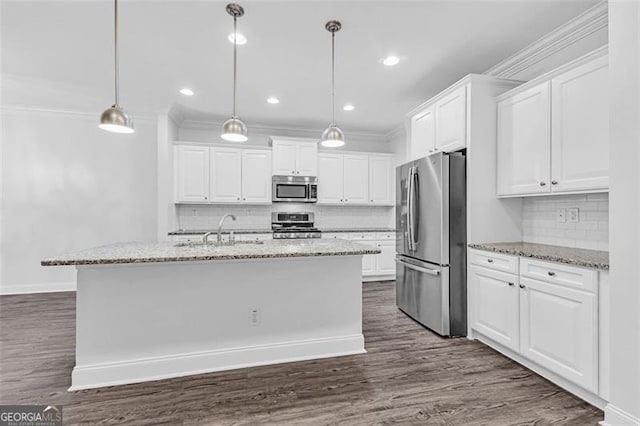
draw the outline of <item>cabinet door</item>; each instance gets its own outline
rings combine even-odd
[[[409,160],[415,160],[426,156],[434,152],[435,146],[435,105],[431,105],[421,112],[415,115],[411,120],[411,134],[409,154],[410,156]]]
[[[343,155],[339,154],[318,154],[318,204],[341,204],[344,202],[343,189],[344,180],[343,171]]]
[[[518,276],[475,266],[470,266],[468,283],[471,291],[471,306],[470,311],[472,328],[495,341],[515,351],[519,350],[519,311]]]
[[[596,298],[593,294],[521,277],[520,303],[521,321],[521,353],[533,361],[593,392],[597,392],[597,335]]]
[[[209,147],[181,145],[176,147],[176,196],[177,202],[187,203],[192,202],[204,202],[208,201],[209,195]]]
[[[502,100],[498,104],[498,141],[497,148],[498,154],[497,163],[498,195],[514,195],[550,192],[550,116],[549,81]]]
[[[435,117],[436,121],[435,128],[435,146],[436,150],[449,152],[465,148],[466,144],[466,86],[463,86],[436,102],[435,107]]]
[[[368,159],[368,155],[345,155],[343,164],[344,174],[344,202],[348,204],[368,204],[369,196],[369,184]]]
[[[241,201],[241,182],[242,176],[241,169],[242,157],[240,149],[228,148],[211,148],[210,166],[210,182],[211,202],[233,203]]]
[[[363,276],[367,276],[376,275],[376,255],[363,255],[362,266],[362,272]],[[362,244],[372,248],[376,248],[376,240],[367,240],[365,241],[356,241],[360,244]]]
[[[242,202],[267,203],[271,202],[271,152],[266,150],[246,150],[242,152]]]
[[[317,176],[318,171],[317,156],[317,143],[298,143],[296,147],[297,148],[296,157],[296,175],[307,176]]]
[[[392,190],[394,184],[392,163],[392,159],[388,157],[369,156],[369,203],[376,205],[394,205]]]
[[[395,248],[395,240],[390,240],[388,241],[378,241],[377,246],[382,252],[376,256],[376,271],[377,275],[395,275],[396,271],[395,256],[396,253]]]
[[[278,141],[274,140],[272,144],[272,157],[273,161],[272,172],[275,175],[296,175],[296,159],[297,155],[295,142],[291,141]]]
[[[552,191],[568,191],[602,189],[607,189],[609,185],[609,125],[607,57],[602,57],[574,69],[552,80]]]

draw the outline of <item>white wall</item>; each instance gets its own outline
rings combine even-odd
[[[631,424],[640,425],[640,195],[640,2],[612,0],[609,4],[609,70],[611,95],[610,100],[610,142],[611,146],[610,161],[611,176],[610,183],[611,232],[610,241],[611,291],[610,348],[610,402],[605,411],[605,422],[610,425]]]
[[[598,250],[609,250],[609,197],[607,193],[597,194],[561,195],[534,197],[528,197],[523,199],[523,241],[537,243]],[[579,208],[579,223],[562,222],[557,220],[557,209]]]
[[[132,135],[120,135],[102,131],[97,126],[99,112],[87,113],[44,111],[4,107],[2,111],[2,199],[0,258],[2,265],[0,280],[0,293],[58,290],[73,288],[75,280],[75,269],[68,267],[40,267],[41,259],[66,252],[119,241],[154,240],[156,225],[156,129],[154,120],[136,117],[136,133]]]

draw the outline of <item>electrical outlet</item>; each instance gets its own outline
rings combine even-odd
[[[568,209],[567,210],[567,222],[571,223],[575,223],[579,222],[579,208],[570,208]]]
[[[259,326],[260,322],[260,313],[258,308],[253,308],[249,310],[249,324],[254,327],[255,327]]]
[[[193,208],[195,209],[192,209],[192,217],[197,217],[197,209]]]
[[[556,216],[556,220],[557,222],[561,222],[563,223],[567,221],[566,218],[566,209],[562,208],[558,209],[557,210]]]

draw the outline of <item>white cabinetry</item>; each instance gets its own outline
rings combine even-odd
[[[377,246],[381,251],[381,253],[377,255],[376,262],[376,273],[379,275],[395,275],[396,271],[395,257],[396,253],[395,240],[385,240],[377,239]]]
[[[395,255],[395,232],[363,232],[361,233],[337,232],[335,233],[323,233],[321,238],[334,239],[344,239],[349,240],[374,248],[380,249],[382,253],[371,255],[363,255],[362,273],[364,281],[383,280],[394,279],[396,274]]]
[[[463,85],[447,95],[435,102],[435,116],[436,122],[435,129],[436,133],[435,140],[435,147],[436,151],[452,152],[466,147],[466,130],[467,126],[466,119],[466,85]]]
[[[497,192],[499,196],[522,196],[550,193],[598,192],[608,190],[609,179],[608,160],[608,83],[606,50],[600,49],[498,97],[498,173]]]
[[[318,204],[337,205],[347,204],[358,205],[393,205],[393,167],[392,157],[388,155],[372,155],[351,153],[347,154],[333,154],[321,152],[318,156]]]
[[[410,118],[411,134],[411,138],[409,156],[408,160],[415,160],[426,156],[434,151],[435,147],[435,105],[431,104],[420,111]]]
[[[176,201],[185,203],[202,202],[208,202],[209,192],[209,148],[202,146],[194,146],[182,145],[177,147],[175,152],[176,196]]]
[[[272,138],[273,163],[272,172],[275,175],[284,175],[317,176],[317,143],[313,141],[303,141],[285,138]]]
[[[601,395],[605,390],[604,384],[599,385],[599,354],[606,354],[605,350],[599,347],[598,334],[599,327],[597,271],[583,268],[520,257],[518,269],[510,273],[504,272],[507,263],[501,261],[507,258],[512,265],[519,257],[496,254],[474,250],[470,250],[471,265],[469,266],[470,320],[473,335],[490,344],[511,350],[513,354],[533,363],[534,369],[543,375],[548,372],[595,395]]]
[[[175,149],[176,203],[261,203],[271,203],[271,152],[268,150],[232,148],[219,146],[177,145]]]

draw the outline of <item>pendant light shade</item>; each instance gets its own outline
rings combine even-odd
[[[332,122],[322,134],[320,144],[325,147],[339,147],[345,145],[344,134],[335,122],[335,33],[341,29],[341,22],[333,20],[326,23],[325,28],[328,31],[332,33],[332,78],[331,82],[332,86]]]
[[[118,31],[118,0],[114,0],[114,73],[115,103],[104,111],[101,116],[99,127],[104,130],[117,133],[133,133],[135,130],[133,120],[119,105],[119,54]]]
[[[233,42],[233,46],[234,50],[233,55],[233,113],[231,118],[226,121],[223,125],[221,137],[225,140],[231,142],[244,142],[248,140],[247,133],[247,127],[236,114],[236,97],[237,75],[237,43]],[[233,34],[237,34],[237,18],[244,15],[244,10],[240,5],[231,3],[226,6],[227,13],[233,17],[234,27]]]

